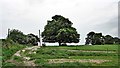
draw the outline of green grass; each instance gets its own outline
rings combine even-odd
[[[37,59],[35,58],[40,59],[41,58],[42,59],[43,58],[48,59],[61,58],[69,58],[71,56],[116,56],[119,54],[115,53],[102,53],[88,52],[81,52],[77,51],[75,52],[71,52],[66,50],[58,49],[56,49],[52,48],[54,49],[42,48],[38,50],[37,49],[37,54],[26,54],[28,55],[25,55],[29,57],[30,55],[31,59]],[[56,48],[57,48],[57,47],[56,46]]]
[[[64,68],[68,67],[69,68],[69,67],[73,68],[74,67],[78,67],[78,68],[82,66],[91,66],[92,64],[91,63],[87,63],[83,64],[85,63],[73,62],[67,62],[63,63],[58,63],[46,64],[42,66],[45,67],[53,67],[60,66],[60,68],[62,67],[66,67]]]
[[[67,46],[60,47],[58,48],[65,49],[70,49],[77,50],[75,49],[80,50],[90,50],[101,51],[99,50],[103,51],[107,50],[111,51],[115,51],[118,50],[118,46],[116,45],[82,45],[84,46],[80,45],[82,46],[69,46],[65,47]]]
[[[2,62],[3,60],[2,65],[3,67],[10,66],[16,66],[16,64],[9,62],[5,62],[8,60],[12,59],[13,54],[15,54],[17,51],[22,49],[26,47],[25,45],[16,44],[12,44],[8,46],[10,47],[8,48],[9,47],[4,47],[3,45],[2,52]],[[23,59],[17,56],[14,56],[13,59],[14,60],[16,60],[16,62],[21,62],[22,60]]]
[[[23,60],[24,59],[18,56],[14,56],[13,59],[14,60],[16,60],[18,62],[22,62]]]
[[[95,45],[91,46],[76,46],[78,47],[74,46],[59,46],[61,47],[55,46],[51,46],[39,48],[36,52],[38,53],[36,54],[29,54],[25,53],[28,54],[25,56],[30,57],[31,57],[31,60],[36,60],[36,64],[40,65],[41,66],[52,66],[50,65],[55,66],[53,65],[58,66],[64,66],[68,65],[69,67],[69,65],[76,66],[80,65],[81,66],[117,66],[118,64],[118,54],[117,49],[118,51],[118,46],[116,45]],[[49,59],[92,59],[107,60],[113,60],[109,62],[100,63],[102,64],[88,63],[82,63],[74,62],[70,63],[72,62],[58,63],[53,63],[51,64],[47,63],[48,58]],[[87,51],[105,51],[110,52],[112,53],[96,52],[80,52],[80,50]],[[69,50],[75,50],[77,51],[73,51],[73,52]],[[116,53],[113,53],[114,52]]]
[[[3,61],[5,61],[11,58],[13,54],[17,52],[17,51],[26,47],[25,45],[15,44],[12,45],[11,44],[9,48],[4,48],[6,47],[2,48],[2,53]]]
[[[61,67],[70,66],[78,66],[76,67],[83,66],[117,66],[118,64],[118,45],[92,45],[88,46],[90,45],[87,45],[83,46],[48,46],[40,48],[36,51],[36,54],[32,53],[34,54],[29,54],[29,51],[31,50],[27,50],[23,53],[21,52],[22,55],[28,57],[32,58],[29,60],[35,60],[35,64],[39,65],[37,66],[47,67],[52,66],[50,67],[55,66],[63,66]],[[100,64],[92,63],[88,62],[84,63],[78,62],[71,62],[55,63],[49,63],[49,59],[69,59],[73,60],[71,59],[82,60],[86,59],[101,60],[112,60],[109,62],[104,62]],[[9,49],[4,49],[3,51],[4,57],[3,55],[4,59],[3,57],[4,60],[10,59],[11,56],[17,51],[25,47],[26,46],[20,45],[14,45]],[[14,56],[14,58],[12,58],[18,62],[22,62],[23,59],[20,57]],[[10,63],[3,63],[6,65],[13,65]],[[94,52],[96,51],[102,51],[100,52]],[[101,52],[104,51],[106,52]]]
[[[4,67],[2,68],[6,67],[5,68],[8,66],[17,66],[13,63],[9,62],[6,62],[2,63]]]

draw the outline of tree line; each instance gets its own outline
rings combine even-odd
[[[95,45],[99,45],[104,44],[102,45],[107,44],[120,44],[120,39],[117,37],[113,37],[109,35],[103,36],[102,33],[96,33],[92,31],[91,33],[90,31],[87,35],[87,38],[85,38],[86,40],[85,45],[89,45],[90,44]]]
[[[42,35],[41,35],[43,39],[41,40],[44,42],[54,43],[57,42],[59,43],[59,46],[66,45],[66,43],[78,43],[80,40],[80,34],[78,34],[78,31],[77,33],[76,28],[72,27],[73,23],[67,18],[64,17],[60,15],[56,15],[52,17],[52,20],[48,20],[47,23],[47,25],[45,25],[44,30],[42,33]],[[13,29],[9,31],[7,38],[11,40],[16,43],[23,44],[28,44],[37,45],[37,42],[39,42],[39,40],[38,36],[31,33],[32,34],[26,34],[28,35],[22,34],[24,33],[16,29]],[[120,39],[116,37],[113,38],[113,37],[109,35],[103,36],[102,33],[89,32],[87,35],[87,36],[86,40],[85,45],[93,44],[92,45],[100,44],[98,45],[105,44],[120,44]]]
[[[9,30],[7,38],[8,39],[11,41],[15,42],[13,43],[26,44],[37,45],[39,43],[37,43],[39,40],[38,36],[31,33],[26,35],[22,32],[21,31],[16,29],[11,29],[13,30]]]

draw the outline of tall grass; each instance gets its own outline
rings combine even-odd
[[[2,54],[3,62],[11,58],[11,56],[19,50],[25,48],[27,46],[23,45],[17,44],[13,44],[9,46],[11,47],[9,48],[6,47],[2,48]]]

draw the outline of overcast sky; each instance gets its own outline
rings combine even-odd
[[[61,15],[67,18],[69,18],[69,20],[73,22],[73,27],[75,27],[80,35],[80,40],[81,38],[80,44],[83,44],[85,41],[86,34],[90,32],[91,31],[98,32],[102,32],[104,36],[108,34],[114,36],[112,37],[117,37],[118,35],[118,1],[120,0],[0,0],[0,28],[1,26],[0,33],[0,38],[5,38],[7,35],[7,30],[8,28],[13,29],[17,29],[21,31],[26,34],[31,33],[38,35],[38,32],[39,28],[42,32],[44,30],[44,26],[47,24],[47,20],[51,20],[51,17],[57,14],[57,15]]]

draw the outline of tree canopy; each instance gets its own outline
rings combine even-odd
[[[105,38],[105,43],[108,44],[113,44],[114,42],[114,40],[112,36],[108,35],[106,35]]]
[[[70,21],[69,20],[69,19],[64,17],[60,15],[57,15],[53,16],[51,21],[49,20],[47,21],[47,25],[45,27],[43,33],[42,31],[43,42],[47,42],[51,43],[58,42],[60,46],[61,44],[62,43],[78,43],[79,41],[79,37],[80,37],[75,28],[73,27],[72,26],[73,23]]]
[[[113,37],[109,35],[103,36],[102,33],[96,33],[92,31],[93,32],[89,32],[87,35],[86,41],[85,44],[87,45],[91,44],[93,45],[100,44],[98,45],[105,44],[120,44],[120,39],[117,37],[113,38]]]
[[[13,42],[21,44],[28,44],[37,45],[37,43],[39,40],[39,39],[36,35],[32,34],[27,34],[29,35],[22,34],[24,33],[16,29],[13,29],[11,30],[10,31],[7,38],[11,40],[13,40]]]
[[[104,35],[103,37],[102,33],[96,33],[92,31],[93,32],[89,32],[87,35],[86,42],[85,44],[87,45],[90,44],[94,45],[99,44],[104,44]]]

